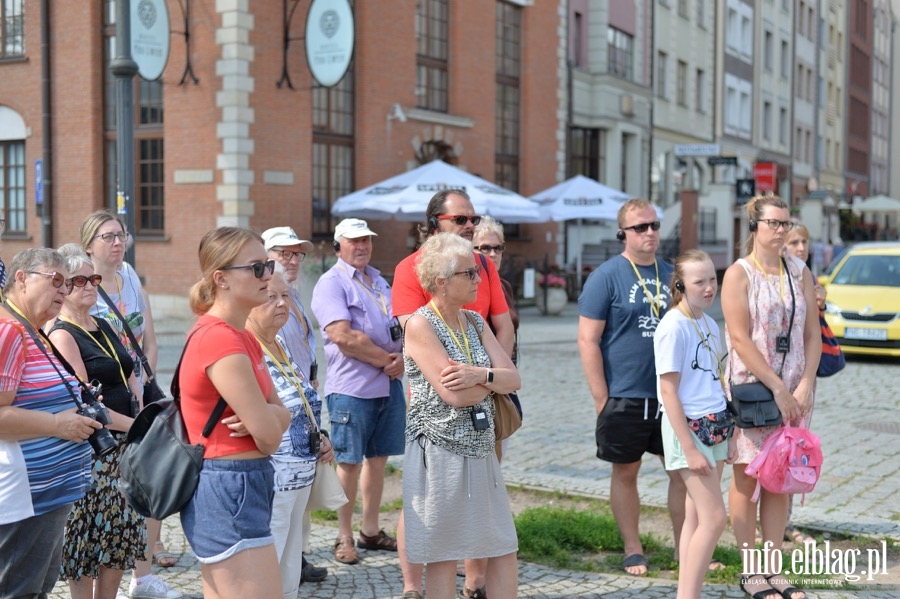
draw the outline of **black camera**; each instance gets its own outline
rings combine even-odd
[[[402,338],[402,329],[397,318],[393,318],[390,325],[389,330],[392,341],[396,341]]]
[[[118,443],[106,426],[111,425],[111,419],[107,408],[97,400],[101,386],[98,382],[94,387],[82,388],[81,395],[82,406],[77,410],[78,414],[92,419],[102,424],[102,428],[94,430],[88,439],[97,457],[102,457],[116,449]]]
[[[312,381],[317,379],[318,366],[317,362],[313,361],[310,366],[309,376],[309,380]]]
[[[310,451],[313,456],[318,456],[320,451],[321,443],[321,433],[317,430],[310,430],[309,433],[309,437]]]

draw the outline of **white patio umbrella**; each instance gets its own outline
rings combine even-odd
[[[582,220],[593,220],[616,221],[619,209],[626,201],[634,196],[605,185],[582,175],[576,175],[571,178],[543,191],[529,197],[540,206],[541,213],[547,220],[558,221],[576,220],[578,224],[578,245],[582,247]],[[576,255],[577,281],[580,289],[582,280],[582,251]],[[662,219],[662,209],[655,207],[659,218]]]
[[[480,215],[489,215],[504,223],[547,222],[535,203],[522,196],[439,160],[434,161],[339,198],[332,207],[332,214],[337,217],[354,217],[376,220],[393,219],[412,222],[424,220],[425,211],[430,200],[436,192],[446,189],[462,189],[470,196],[476,213]]]
[[[900,213],[900,200],[895,199],[884,195],[878,195],[866,199],[855,204],[854,209],[863,212],[898,213]]]

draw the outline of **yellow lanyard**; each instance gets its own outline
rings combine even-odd
[[[701,313],[703,319],[707,329],[707,335],[705,338],[701,329],[690,313],[684,308],[684,304],[680,302],[679,307],[680,311],[688,318],[693,325],[698,335],[701,344],[706,350],[714,367],[724,391],[724,368],[720,359],[720,351],[717,340],[711,335],[711,329],[706,321],[705,316]],[[715,349],[709,344],[709,339],[716,345]]]
[[[121,364],[111,342],[98,323],[98,330],[105,340],[107,347],[105,347],[92,335],[85,329],[67,317],[59,316],[59,319],[70,324],[85,333],[101,350],[108,357],[116,361],[124,385],[128,388],[128,382]]]
[[[784,280],[784,264],[782,260],[779,260],[779,273],[780,295],[783,302],[785,297]],[[751,256],[756,265],[762,273],[768,281],[768,274],[760,263],[756,258],[755,253],[751,253]]]
[[[5,302],[7,305],[27,322],[31,323],[30,322],[21,310],[15,305],[11,299],[6,299]],[[42,338],[41,340],[41,335],[38,334],[33,336],[34,339],[40,339],[46,350],[46,344]],[[36,329],[38,327],[33,327]]]
[[[352,281],[359,285],[372,299],[378,306],[380,299],[380,304],[379,308],[383,315],[387,317],[389,314],[384,297],[380,290],[375,289],[374,284],[374,278],[373,281],[373,289],[378,292],[378,298],[376,298],[375,293],[366,286],[364,282],[354,276],[356,272],[351,272],[349,275]]]
[[[631,265],[644,292],[651,305],[651,311],[656,318],[659,318],[660,302],[660,283],[658,265],[658,261],[654,260],[656,283],[656,298],[653,297],[645,284],[641,275],[635,263],[631,259],[626,257]]]
[[[430,305],[432,309],[446,325],[447,329],[455,343],[459,348],[462,351],[467,355],[469,365],[474,365],[469,344],[467,335],[465,333],[464,326],[459,318],[459,314],[457,314],[458,318],[458,322],[460,325],[464,343],[465,343],[465,349],[452,329],[443,317],[433,300],[431,300]]]
[[[283,359],[283,363],[286,364],[294,378],[290,377],[282,365],[282,361],[277,358],[254,333],[254,336],[262,349],[275,365],[285,378],[294,386],[303,402],[305,410],[310,421],[314,427],[318,430],[318,426],[310,406],[306,398],[305,391],[302,386],[295,382],[298,378],[301,382],[305,379],[294,370],[293,366],[281,346],[277,341],[275,343]]]

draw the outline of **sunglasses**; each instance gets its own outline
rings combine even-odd
[[[448,214],[438,215],[437,220],[452,220],[455,225],[464,226],[467,222],[471,222],[473,226],[477,226],[481,220],[481,216],[452,215]]]
[[[504,253],[505,247],[502,243],[499,245],[486,245],[474,246],[474,249],[484,254],[492,253],[492,252],[500,254]]]
[[[781,221],[774,219],[766,219],[761,221],[766,223],[770,230],[777,230],[779,227],[784,229],[784,231],[789,231],[793,228],[794,224],[792,221]]]
[[[94,288],[98,287],[102,281],[102,276],[98,274],[93,274],[95,275],[87,276],[77,275],[70,278],[66,281],[67,285],[81,288],[85,287],[89,281]]]
[[[298,262],[302,262],[306,257],[306,253],[289,250],[276,250],[283,260],[288,261],[292,260],[294,257],[298,257]]]
[[[53,286],[58,289],[62,287],[65,284],[67,292],[71,293],[73,286],[71,279],[66,279],[61,273],[55,272],[50,272],[50,273],[38,271],[26,271],[30,274],[36,274],[51,278]]]
[[[474,281],[476,277],[480,275],[481,269],[480,265],[475,267],[469,268],[462,271],[454,272],[453,274],[454,276],[463,274],[467,275],[470,281]]]
[[[120,233],[108,233],[96,235],[95,234],[94,239],[100,238],[106,243],[111,244],[117,239],[124,244],[128,239],[129,235],[124,232]]]
[[[261,280],[267,270],[270,275],[274,273],[274,267],[275,263],[273,259],[267,261],[244,265],[235,265],[222,267],[220,270],[240,269],[252,269],[254,277]]]
[[[660,221],[652,221],[654,222],[644,223],[626,227],[622,227],[622,230],[632,230],[637,233],[643,233],[650,229],[653,231],[657,231],[660,229],[661,225]]]

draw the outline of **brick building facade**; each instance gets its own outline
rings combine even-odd
[[[221,0],[170,2],[171,48],[167,67],[159,82],[137,82],[135,88],[135,229],[137,270],[154,296],[184,296],[197,275],[196,248],[202,233],[218,225],[244,225],[260,231],[275,225],[292,225],[302,237],[326,242],[335,224],[327,210],[337,197],[404,171],[429,158],[441,155],[462,168],[528,195],[555,184],[564,172],[564,108],[561,97],[563,2],[411,0],[356,1],[353,7],[356,25],[354,59],[348,76],[335,88],[317,88],[307,68],[303,39],[308,2]],[[42,89],[41,0],[10,2],[21,28],[7,28],[0,55],[0,140],[7,226],[1,253],[7,261],[24,247],[75,241],[82,218],[91,211],[112,204],[115,196],[114,82],[108,71],[114,28],[115,0],[80,2],[48,0],[50,153],[45,155]],[[388,274],[413,245],[410,222],[372,221],[379,234],[373,264]],[[519,225],[509,240],[510,254],[538,262],[556,251],[555,225]],[[45,160],[45,194],[52,195],[52,217],[45,223],[35,210],[35,162]],[[389,118],[398,103],[406,119]],[[330,253],[330,243],[320,243],[318,252]],[[290,20],[282,10],[297,7]]]

